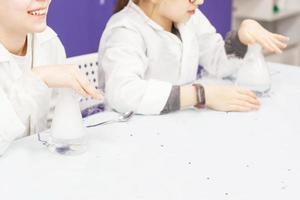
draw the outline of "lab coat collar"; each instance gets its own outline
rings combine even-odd
[[[128,8],[132,9],[138,13],[142,18],[143,16],[144,21],[148,23],[150,25],[155,29],[157,30],[164,31],[163,27],[162,27],[147,16],[142,9],[138,6],[131,0],[130,0],[127,6]]]
[[[30,38],[34,37],[34,45],[35,51],[37,51],[38,53],[39,47],[39,46],[48,41],[52,39],[57,37],[57,35],[51,28],[47,27],[47,28],[44,32],[40,33],[32,34],[28,34],[28,36],[26,37]],[[9,52],[4,46],[1,42],[0,45],[0,63],[3,62],[8,62],[11,60],[11,56]]]
[[[2,43],[0,43],[0,63],[4,62],[8,62],[10,59],[10,54],[6,48],[4,47]]]
[[[12,56],[10,52],[6,49],[2,43],[0,43],[0,63],[6,62],[10,62],[12,58]],[[31,37],[29,33],[27,36],[27,40],[28,38],[30,42],[31,41]],[[31,45],[27,45],[27,47],[29,46]]]
[[[128,8],[132,9],[138,13],[144,20],[147,23],[153,28],[156,30],[161,31],[165,31],[164,28],[155,22],[146,15],[142,9],[131,0],[129,0],[129,2],[127,6]],[[181,23],[177,24],[175,22],[174,26],[181,32],[181,30],[185,25],[185,23]]]

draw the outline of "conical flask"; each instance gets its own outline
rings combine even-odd
[[[75,154],[80,154],[85,152],[87,148],[87,144],[85,136],[86,136],[86,129],[83,122],[78,101],[77,100],[77,95],[72,90],[68,89],[61,89],[57,104],[55,110],[50,132],[50,139],[48,147],[50,150],[62,154],[68,154],[66,155]]]
[[[236,85],[247,88],[248,89],[258,94],[264,94],[268,92],[270,90],[271,86],[271,81],[269,69],[263,55],[261,46],[257,45],[250,45],[249,48],[248,52],[245,57],[243,66],[240,68],[237,74],[236,81]]]

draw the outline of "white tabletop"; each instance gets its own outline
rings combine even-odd
[[[261,98],[262,106],[259,111],[248,113],[228,113],[209,111],[195,111],[191,110],[160,116],[134,116],[129,122],[108,125],[88,130],[89,149],[87,153],[77,156],[60,156],[50,152],[38,142],[36,136],[27,137],[14,143],[4,157],[0,158],[0,198],[7,200],[18,200],[22,199],[39,200],[105,200],[186,200],[230,200],[300,200],[300,122],[299,118],[300,110],[300,68],[281,65],[272,64],[273,83],[270,97]],[[110,113],[103,113],[88,119],[94,121]]]

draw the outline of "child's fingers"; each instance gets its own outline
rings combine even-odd
[[[98,91],[93,87],[90,85],[86,85],[85,88],[84,88],[91,97],[97,100],[99,100],[103,97],[102,96],[99,91]]]
[[[287,44],[282,42],[279,40],[275,38],[272,38],[272,41],[281,49],[285,49],[287,46]]]
[[[252,110],[250,109],[249,108],[237,105],[230,105],[229,108],[230,112],[249,112]]]
[[[257,99],[257,97],[255,93],[249,90],[241,88],[239,88],[238,91],[240,94],[249,96],[255,99]]]
[[[273,36],[282,42],[287,43],[290,39],[291,38],[278,34],[273,34]]]
[[[77,81],[78,81],[81,86],[85,91],[88,94],[93,98],[99,100],[103,97],[102,96],[99,91],[98,91],[93,87],[91,85],[89,81],[87,80],[86,76],[79,71],[78,72],[76,76]]]
[[[87,94],[95,99],[100,100],[102,96],[101,96],[100,92],[99,92],[94,88],[90,85],[90,83],[82,73],[78,73],[76,78],[82,88]]]
[[[260,41],[263,43],[263,47],[269,51],[269,52],[280,53],[282,52],[274,43],[269,37],[266,37]]]
[[[258,110],[260,106],[258,104],[254,104],[247,101],[241,100],[239,100],[235,103],[238,105],[250,111],[253,110]]]
[[[239,91],[238,89],[239,94],[238,99],[244,101],[245,101],[252,104],[256,105],[260,105],[260,103],[255,93],[249,90],[244,89],[240,89]]]
[[[271,40],[273,39],[268,38],[268,41],[273,50],[273,52],[278,53],[282,53],[282,50]]]
[[[76,79],[72,85],[73,89],[78,93],[84,97],[87,97],[85,98],[89,97],[89,96],[82,87],[79,83],[78,81],[77,83]]]
[[[249,112],[253,110],[258,109],[257,107],[256,109],[256,107],[252,105],[247,102],[240,101],[236,101],[233,105],[230,106],[230,110],[232,111],[239,112]]]
[[[238,98],[238,100],[247,102],[253,105],[259,106],[260,104],[259,100],[250,96],[246,95],[240,95]]]
[[[259,38],[258,43],[264,47],[262,48],[264,48],[268,51],[272,52],[273,50],[272,46],[267,42],[267,39],[260,39]]]

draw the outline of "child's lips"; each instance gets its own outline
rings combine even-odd
[[[190,10],[189,9],[188,14],[193,15],[195,14],[195,10]]]

